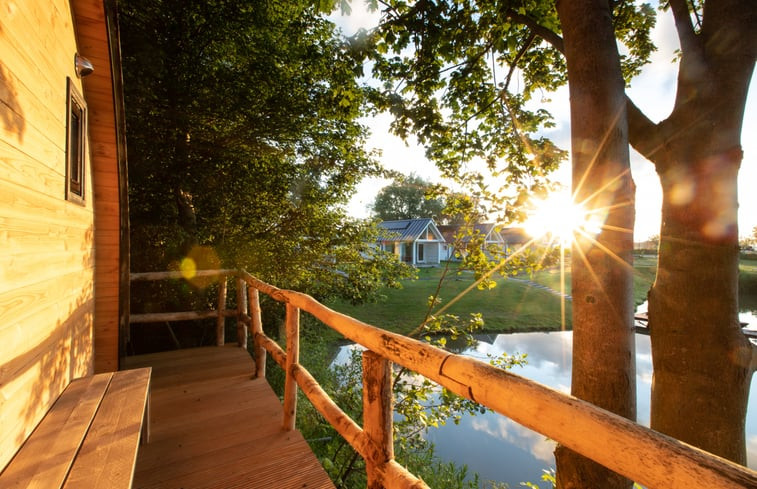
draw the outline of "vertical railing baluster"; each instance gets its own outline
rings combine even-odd
[[[372,489],[383,489],[383,484],[378,468],[394,458],[393,441],[393,423],[392,414],[393,410],[392,377],[392,363],[375,352],[365,350],[362,357],[363,375],[363,430],[380,450],[380,458],[376,460],[366,460],[367,488]]]
[[[283,429],[286,431],[294,430],[296,417],[297,391],[298,387],[293,374],[293,367],[299,363],[299,324],[300,320],[299,316],[300,312],[299,308],[287,303],[286,308],[286,376],[284,392],[284,404]]]
[[[248,316],[248,306],[246,290],[246,282],[239,276],[236,281],[237,322],[237,342],[239,347],[247,349],[248,328],[245,321]]]
[[[227,279],[225,275],[219,279],[218,303],[217,308],[218,312],[216,328],[216,342],[218,346],[223,346],[225,342],[225,312],[226,306],[227,284]]]
[[[266,361],[267,353],[261,342],[263,337],[262,320],[259,298],[259,290],[251,286],[248,289],[248,299],[252,328],[254,357],[256,368],[255,378],[265,378],[266,372]]]

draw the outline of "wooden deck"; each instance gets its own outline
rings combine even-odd
[[[300,489],[335,488],[299,431],[282,431],[282,403],[263,379],[250,379],[255,365],[247,352],[235,346],[190,349],[129,357],[123,368],[152,367],[150,443],[140,446],[133,488],[253,488]]]

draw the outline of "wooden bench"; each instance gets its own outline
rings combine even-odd
[[[145,443],[149,435],[149,388],[151,368],[143,368],[95,375],[74,380],[70,383],[0,475],[0,488],[131,488],[140,436]]]

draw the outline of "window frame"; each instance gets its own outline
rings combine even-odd
[[[66,161],[65,195],[67,200],[83,206],[86,205],[87,142],[88,112],[86,103],[70,77],[67,77],[66,129],[66,149],[65,153]]]

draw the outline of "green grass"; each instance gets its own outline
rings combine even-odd
[[[739,278],[739,303],[742,310],[747,310],[757,311],[757,260],[741,260],[739,269],[740,273]]]
[[[474,312],[481,313],[485,322],[485,331],[496,332],[531,330],[560,329],[561,322],[560,299],[555,295],[522,282],[500,278],[496,279],[496,286],[488,290],[480,290],[475,287],[466,293],[445,312],[457,315],[464,319]],[[403,282],[403,289],[388,289],[384,291],[385,298],[379,302],[355,306],[344,302],[329,303],[330,307],[368,323],[391,331],[407,334],[421,324],[426,317],[428,298],[434,294],[444,267],[419,269],[419,279]],[[471,272],[458,272],[454,265],[442,287],[440,295],[441,303],[434,311],[451,301],[475,282]],[[570,318],[570,302],[566,300],[566,317]]]
[[[555,291],[560,291],[560,268],[556,267],[529,275],[519,275],[516,280],[497,278],[495,287],[486,291],[473,288],[445,312],[457,315],[464,319],[471,313],[481,313],[485,322],[484,332],[501,332],[547,330],[557,330],[561,328],[561,305],[559,296],[532,286],[527,281],[547,286]],[[422,323],[426,315],[428,298],[433,295],[444,270],[443,267],[418,269],[418,280],[403,281],[403,289],[385,289],[384,299],[378,302],[355,306],[348,303],[338,301],[327,304],[336,310],[378,327],[403,334],[411,332]],[[656,255],[634,258],[634,298],[636,306],[645,301],[647,293],[654,279],[656,270]],[[440,293],[442,307],[474,283],[472,272],[458,271],[456,263],[452,265]],[[741,260],[740,265],[740,280],[741,302],[744,307],[744,297],[757,297],[757,260]],[[565,301],[566,327],[570,329],[572,301]],[[570,295],[570,266],[565,269],[565,291]]]
[[[656,256],[644,256],[640,257],[636,256],[634,259],[634,302],[636,306],[646,301],[647,293],[654,280],[656,271]],[[534,273],[530,279],[535,282],[549,287],[558,291],[560,290],[560,269],[557,267]],[[571,272],[569,264],[565,271],[565,289],[566,293],[571,294]]]

